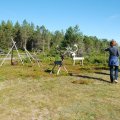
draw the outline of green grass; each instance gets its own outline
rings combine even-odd
[[[72,66],[72,61],[65,61],[66,67],[71,74],[66,74],[63,70],[58,76],[55,74],[50,75],[48,72],[43,72],[47,69],[51,70],[52,66],[46,63],[48,62],[42,64],[44,65],[39,68],[35,63],[34,65],[26,64],[23,66],[19,64],[15,66],[11,66],[8,64],[4,64],[0,69],[0,119],[3,120],[119,120],[120,116],[119,112],[120,110],[120,84],[113,84],[109,83],[109,72],[107,67],[105,71],[103,66],[80,66],[78,63],[76,66]]]

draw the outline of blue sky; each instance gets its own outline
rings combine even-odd
[[[64,32],[68,27],[72,26],[79,25],[80,29],[81,32],[85,35],[96,36],[101,39],[106,38],[109,40],[114,38],[120,45],[120,0],[0,0],[0,22],[5,19],[5,21],[10,20],[14,23],[18,20],[21,24],[25,18],[28,22],[32,22],[36,25],[40,25],[39,26],[43,25],[52,32],[56,30],[62,30],[63,28]]]

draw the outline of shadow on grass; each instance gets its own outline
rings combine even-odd
[[[107,81],[101,78],[93,77],[85,75],[81,75],[75,74],[70,73],[71,76],[79,77],[84,78],[96,80],[104,82],[111,83],[110,81]]]
[[[100,72],[93,72],[97,74],[109,75],[111,74]]]
[[[105,67],[96,67],[93,69],[98,70],[109,70],[109,68]]]
[[[47,68],[49,69],[45,69],[44,72],[49,73],[51,72],[51,69]]]

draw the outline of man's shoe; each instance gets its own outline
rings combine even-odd
[[[114,80],[116,84],[117,82],[118,84],[118,80]]]

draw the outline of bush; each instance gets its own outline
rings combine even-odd
[[[87,61],[90,65],[90,63],[93,64],[104,64],[108,63],[107,57],[106,59],[105,56],[102,54],[97,54],[95,55],[89,55],[86,59],[85,57],[86,63]]]

